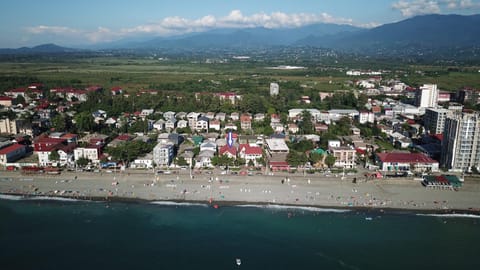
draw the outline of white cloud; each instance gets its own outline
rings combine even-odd
[[[40,26],[28,27],[26,28],[27,32],[35,34],[51,33],[58,34],[74,34],[79,32],[78,30],[67,27],[59,26],[52,26],[38,25]]]
[[[404,16],[408,17],[423,14],[427,14],[438,13],[442,12],[439,6],[438,1],[422,0],[406,1],[402,0],[398,2],[397,2],[392,5],[393,8],[399,10],[402,14]]]
[[[45,34],[63,37],[78,40],[83,40],[91,43],[106,42],[130,36],[152,34],[160,36],[165,36],[195,32],[199,32],[217,28],[249,28],[254,27],[277,28],[299,27],[316,23],[329,23],[355,25],[361,27],[373,27],[378,25],[377,23],[355,24],[352,19],[336,17],[326,13],[297,13],[289,14],[281,12],[263,13],[258,13],[250,15],[245,15],[239,10],[233,10],[227,15],[222,17],[218,17],[211,15],[207,15],[197,19],[188,19],[177,16],[164,18],[160,21],[117,30],[101,27],[94,30],[83,30],[60,26],[48,26],[42,25],[25,28],[27,33],[38,35]]]
[[[400,11],[403,16],[408,17],[425,14],[440,13],[445,10],[469,10],[473,9],[480,8],[480,3],[472,0],[401,0],[392,4],[392,8]]]

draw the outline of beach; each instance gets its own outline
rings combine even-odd
[[[110,173],[64,172],[60,175],[23,175],[18,172],[2,172],[0,179],[0,194],[9,195],[55,197],[88,200],[181,202],[209,204],[213,206],[227,205],[272,204],[295,206],[341,208],[359,208],[385,210],[389,209],[437,212],[463,212],[476,213],[480,212],[480,182],[468,179],[458,191],[430,189],[423,187],[419,181],[389,179],[367,180],[361,179],[354,184],[351,178],[329,177],[314,175],[256,175],[248,176],[213,174],[194,175],[193,180],[188,172],[182,171],[176,174],[156,174],[149,172],[130,171],[121,173],[115,172]]]

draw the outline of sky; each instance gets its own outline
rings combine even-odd
[[[64,46],[75,47],[113,42],[118,40],[168,36],[204,31],[220,28],[236,28],[255,27],[278,28],[287,27],[291,28],[318,23],[328,23],[345,24],[369,28],[402,20],[413,16],[427,14],[459,14],[468,15],[480,13],[480,0],[303,0],[96,0],[9,0],[0,2],[0,48],[16,48],[24,46],[33,46],[46,43],[53,43]]]

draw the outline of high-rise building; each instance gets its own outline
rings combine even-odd
[[[454,114],[446,118],[442,144],[441,161],[441,166],[452,171],[465,172],[471,171],[472,167],[480,168],[480,116],[478,112],[470,111],[465,111],[463,112]]]
[[[270,83],[270,94],[271,96],[275,96],[279,94],[279,87],[278,83]]]
[[[423,86],[417,89],[416,94],[416,101],[415,105],[418,107],[428,108],[429,107],[436,107],[438,102],[438,92],[437,85],[435,84],[424,84]]]
[[[453,114],[450,110],[442,108],[428,108],[425,110],[424,121],[424,125],[426,130],[431,134],[438,134],[443,133],[445,123],[447,116]]]

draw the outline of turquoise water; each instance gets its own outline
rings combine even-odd
[[[480,250],[480,218],[452,218],[425,216],[410,214],[385,214],[362,212],[325,212],[285,209],[243,207],[222,207],[218,209],[202,206],[173,206],[127,203],[27,201],[0,200],[0,269],[480,269],[478,254]],[[236,265],[235,258],[241,258],[241,266]]]

